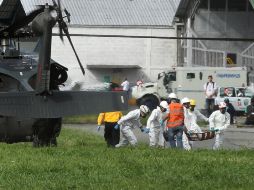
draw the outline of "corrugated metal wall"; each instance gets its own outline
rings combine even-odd
[[[63,7],[67,8],[71,15],[71,24],[77,25],[104,26],[171,26],[174,17],[179,4],[181,0],[62,0]],[[29,11],[36,9],[35,5],[43,4],[47,3],[52,4],[52,0],[21,0],[22,3],[26,12],[31,12]]]

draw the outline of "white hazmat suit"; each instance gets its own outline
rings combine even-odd
[[[149,135],[150,145],[152,147],[157,146],[164,147],[164,146],[163,127],[161,126],[160,122],[164,116],[165,117],[168,113],[166,112],[162,112],[160,107],[157,107],[157,108],[153,110],[150,116],[147,121],[147,129],[151,130],[149,131]]]
[[[195,133],[201,133],[202,131],[200,127],[198,126],[197,121],[198,119],[203,120],[207,122],[208,122],[208,118],[203,115],[199,110],[196,110],[192,111],[188,109],[186,109],[184,113],[185,113],[185,117],[184,122],[186,128],[188,132]],[[193,141],[189,141],[188,138],[184,132],[183,134],[183,146],[185,150],[191,150],[191,149],[193,145]]]
[[[213,146],[213,148],[214,150],[219,149],[223,142],[223,138],[224,134],[223,135],[224,130],[228,128],[230,125],[230,117],[229,113],[225,112],[225,114],[222,114],[220,110],[216,110],[218,111],[214,111],[209,118],[209,125],[211,130],[218,130],[215,134],[215,142]]]
[[[136,109],[136,110],[131,111],[126,115],[124,116],[117,122],[120,126],[120,130],[122,134],[122,138],[120,142],[114,147],[119,147],[126,146],[129,144],[133,146],[135,146],[137,143],[137,139],[132,130],[137,127],[142,127],[142,125],[140,121],[141,112],[140,109]]]

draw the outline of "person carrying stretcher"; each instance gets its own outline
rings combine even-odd
[[[202,131],[200,127],[198,126],[197,121],[199,119],[208,122],[208,118],[201,113],[200,112],[199,110],[195,109],[196,103],[196,101],[192,99],[189,101],[189,105],[187,109],[185,109],[185,117],[184,121],[185,127],[185,133],[183,136],[183,146],[185,150],[191,150],[191,149],[193,146],[193,141],[190,141],[187,136],[194,134],[196,134],[197,137],[200,141],[202,138]],[[184,104],[186,103],[183,103],[184,107],[185,106]]]

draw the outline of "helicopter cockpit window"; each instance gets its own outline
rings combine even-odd
[[[166,85],[172,81],[176,81],[176,72],[170,72],[166,73],[163,81],[164,85]]]

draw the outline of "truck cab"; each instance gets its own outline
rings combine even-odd
[[[136,99],[138,104],[143,103],[151,105],[156,108],[156,103],[158,104],[161,99],[167,99],[169,93],[173,92],[176,93],[180,100],[181,98],[187,97],[191,99],[195,99],[197,102],[197,109],[205,109],[205,99],[204,86],[208,81],[208,76],[211,75],[213,76],[214,82],[216,82],[217,86],[246,86],[247,82],[247,69],[244,67],[234,67],[230,68],[220,67],[174,67],[166,71],[162,72],[158,74],[158,79],[156,83],[144,83],[141,87],[137,86],[132,88],[132,97]]]
[[[159,104],[161,97],[159,93],[160,93],[160,87],[158,87],[158,83],[154,83],[150,82],[151,83],[146,83],[142,84],[132,87],[132,91],[131,89],[132,94],[132,98],[134,98],[136,99],[136,103],[138,106],[143,105],[147,105],[150,109],[151,110],[155,109]]]

